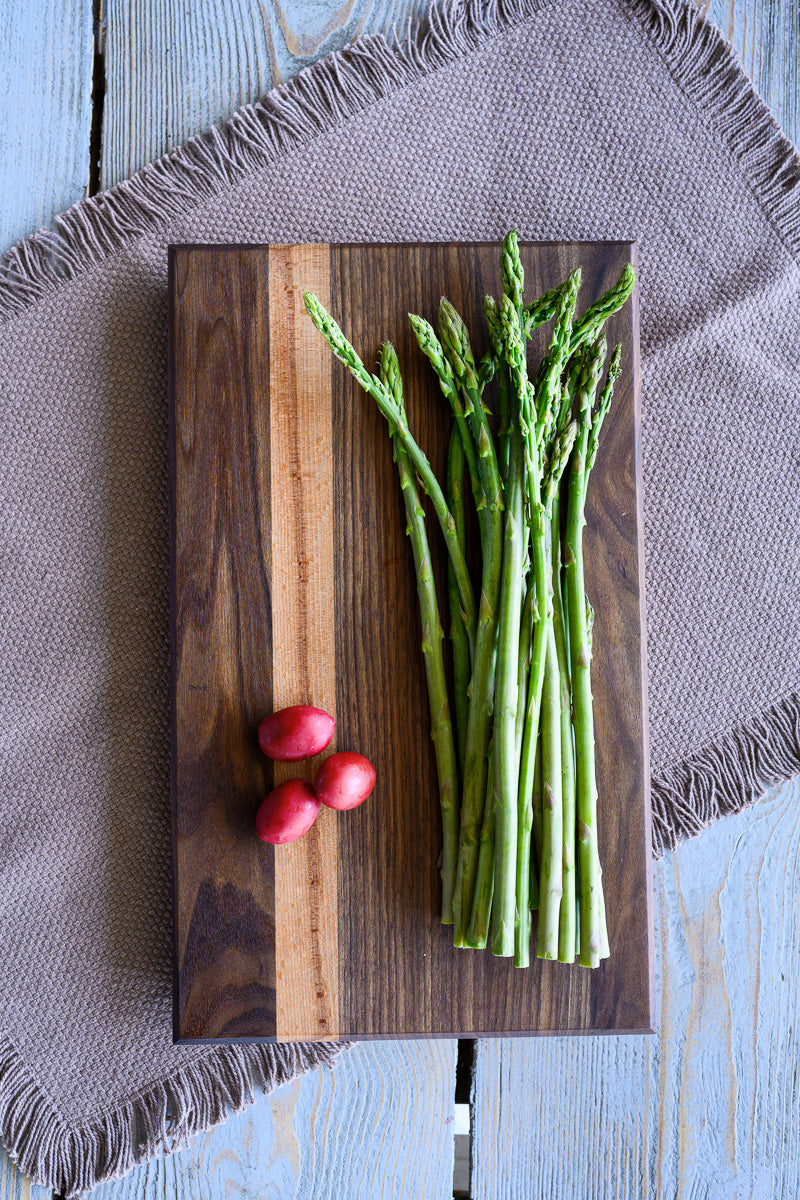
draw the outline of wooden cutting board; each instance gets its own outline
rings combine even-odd
[[[438,919],[440,824],[413,566],[396,472],[384,421],[325,345],[302,308],[302,290],[312,289],[335,316],[367,364],[375,362],[382,338],[394,340],[404,373],[410,424],[442,479],[450,427],[449,410],[409,331],[408,310],[433,318],[442,293],[465,315],[479,353],[485,348],[480,299],[501,292],[498,245],[319,245],[297,246],[173,246],[169,258],[172,571],[173,807],[175,955],[174,1034],[176,1041],[289,1040],[543,1032],[648,1031],[653,1014],[651,897],[636,296],[609,324],[609,341],[623,344],[623,370],[590,485],[586,533],[587,591],[596,611],[593,676],[597,730],[600,834],[611,956],[597,971],[535,960],[523,971],[487,952],[455,950]],[[273,783],[296,774],[311,779],[317,762],[273,766],[259,753],[255,729],[271,710],[301,701],[328,709],[338,720],[333,748],[358,750],[375,762],[379,780],[371,800],[349,814],[323,810],[308,836],[274,849],[254,836],[254,812]],[[582,265],[579,311],[615,281],[635,247],[617,244],[524,244],[527,296],[539,294]],[[438,533],[430,522],[440,583],[445,565]]]

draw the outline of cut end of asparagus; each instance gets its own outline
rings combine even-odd
[[[503,921],[498,921],[493,931],[492,944],[492,952],[495,957],[512,957],[515,952],[515,933],[513,925]]]

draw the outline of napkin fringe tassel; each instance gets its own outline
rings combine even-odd
[[[139,1162],[164,1149],[169,1153],[185,1145],[193,1135],[223,1122],[232,1112],[241,1111],[254,1102],[257,1088],[270,1092],[312,1068],[330,1062],[342,1048],[332,1043],[229,1046],[222,1061],[217,1053],[195,1061],[127,1103],[74,1127],[65,1122],[45,1092],[31,1081],[18,1050],[6,1038],[0,1042],[0,1105],[2,1142],[11,1157],[29,1177],[69,1196],[79,1195],[108,1180],[122,1177]]]
[[[431,8],[425,21],[388,40],[380,35],[363,36],[342,50],[331,53],[232,116],[111,189],[77,203],[54,220],[54,230],[42,230],[13,246],[0,264],[0,320],[8,319],[94,265],[256,170],[262,169],[355,113],[481,47],[491,37],[549,7],[554,0],[444,0]],[[690,0],[621,0],[663,55],[676,82],[725,141],[775,229],[793,253],[800,251],[800,157],[748,80],[720,31],[702,17]]]
[[[759,800],[770,786],[787,780],[800,773],[800,694],[793,694],[779,700],[769,708],[685,760],[679,762],[651,781],[652,839],[654,856],[659,857],[685,838],[695,836],[720,818],[738,812]]]

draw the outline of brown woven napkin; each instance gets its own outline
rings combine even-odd
[[[41,233],[13,250],[0,281],[0,437],[2,847],[0,1108],[3,1139],[24,1169],[52,1187],[73,1192],[130,1167],[138,1156],[221,1119],[227,1105],[248,1102],[252,1072],[270,1087],[326,1055],[323,1047],[172,1048],[170,1034],[170,920],[166,354],[166,246],[169,241],[437,240],[498,238],[513,225],[524,239],[637,239],[640,245],[643,418],[651,734],[656,850],[753,800],[767,783],[800,770],[800,560],[796,548],[800,463],[798,408],[800,305],[800,162],[739,70],[718,33],[681,0],[471,0],[434,11],[430,30],[399,49],[371,37],[311,68],[217,130],[61,217],[58,237]]]

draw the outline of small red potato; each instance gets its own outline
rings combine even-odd
[[[298,839],[308,831],[316,818],[321,806],[310,783],[299,779],[291,779],[280,784],[269,793],[261,803],[256,818],[256,832],[261,839],[272,844],[285,844]]]
[[[259,745],[264,753],[273,760],[293,762],[317,755],[327,747],[332,738],[335,724],[334,718],[323,710],[306,705],[295,705],[279,710],[262,720],[258,730]]]
[[[373,765],[365,756],[352,752],[345,752],[334,753],[319,767],[314,779],[314,789],[320,801],[329,807],[341,811],[351,809],[363,803],[372,792],[376,781],[376,771]]]

